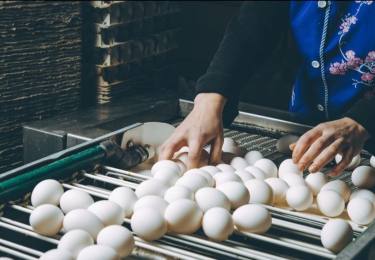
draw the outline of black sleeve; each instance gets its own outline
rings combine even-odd
[[[348,117],[352,119],[363,126],[367,131],[371,137],[364,145],[364,149],[374,155],[375,155],[375,96],[369,99],[361,99],[346,113],[341,117]]]
[[[282,34],[286,29],[289,22],[289,1],[251,1],[243,3],[235,15],[228,24],[222,41],[205,75],[198,79],[195,95],[212,92],[220,94],[227,98],[227,102],[224,108],[223,117],[223,122],[225,127],[229,126],[238,114],[239,95],[243,87],[254,73],[256,69],[267,56],[273,52]]]

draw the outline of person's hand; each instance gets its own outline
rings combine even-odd
[[[197,95],[194,101],[194,108],[181,124],[176,129],[173,133],[170,138],[165,141],[161,147],[159,158],[159,160],[172,159],[175,152],[176,152],[184,146],[188,146],[189,148],[187,169],[197,168],[203,147],[210,142],[211,146],[209,164],[215,165],[220,161],[223,142],[223,127],[222,116],[223,110],[226,100],[222,95],[214,93],[202,93]]]
[[[352,119],[346,117],[341,119],[320,124],[314,128],[302,135],[297,142],[290,145],[290,147],[293,151],[292,159],[294,164],[298,164],[298,169],[302,171],[309,167],[309,172],[314,173],[318,171],[334,159],[337,154],[342,155],[342,160],[330,170],[330,177],[335,177],[343,172],[350,163],[353,157],[360,153],[366,140],[370,138],[369,134],[362,126]],[[325,148],[324,156],[319,156]]]

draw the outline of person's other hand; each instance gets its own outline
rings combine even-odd
[[[369,134],[362,126],[352,119],[346,117],[341,119],[320,124],[301,136],[297,142],[290,145],[290,147],[293,151],[292,159],[294,164],[298,164],[298,169],[302,171],[309,167],[309,172],[314,173],[318,171],[334,159],[337,154],[342,155],[342,160],[330,170],[330,177],[335,177],[343,172],[350,163],[353,157],[360,153],[366,140],[370,138]],[[326,147],[328,149],[324,152],[324,156],[319,156]]]
[[[209,164],[215,165],[220,161],[223,142],[223,128],[222,115],[224,106],[226,102],[226,98],[219,94],[215,93],[202,93],[197,95],[194,101],[194,108],[181,124],[177,127],[171,136],[163,144],[160,151],[159,160],[172,159],[175,152],[176,152],[184,146],[188,146],[189,148],[187,169],[197,168],[203,147],[207,144],[211,144]]]

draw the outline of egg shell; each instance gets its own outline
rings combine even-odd
[[[246,181],[251,179],[255,179],[255,177],[249,172],[245,170],[237,170],[237,171],[233,173],[237,174],[240,177],[243,182],[247,182]]]
[[[234,154],[239,157],[242,158],[248,153],[248,150],[245,148],[244,147],[232,146],[229,150],[229,152]]]
[[[157,171],[154,176],[154,179],[156,179],[160,180],[164,182],[169,186],[173,186],[180,177],[179,173],[175,170],[170,168],[162,168]]]
[[[189,148],[188,146],[183,146],[180,150],[174,153],[173,157],[176,158],[181,154],[184,153],[188,153],[190,149]]]
[[[145,208],[135,211],[131,219],[131,227],[134,233],[141,238],[145,240],[156,240],[164,236],[167,231],[167,224],[163,216],[156,210],[152,208]]]
[[[353,157],[351,162],[350,163],[346,168],[347,169],[352,170],[356,168],[360,163],[361,161],[361,157],[359,153],[358,155],[357,155]],[[335,160],[337,164],[342,160],[342,156],[338,154],[335,156]]]
[[[179,173],[180,176],[182,176],[182,173],[180,168],[174,161],[170,160],[160,160],[152,166],[151,171],[152,176],[154,176],[157,171],[164,168],[170,168],[174,170]]]
[[[81,250],[86,247],[94,244],[94,241],[91,235],[87,232],[83,230],[77,229],[76,230],[72,230],[64,234],[61,238],[58,244],[57,248],[62,250],[66,250],[72,253],[74,256],[76,258]]]
[[[339,193],[335,191],[331,190],[324,190],[317,195],[316,202],[318,208],[321,213],[326,216],[331,217],[336,217],[340,215],[344,210],[345,206],[345,203],[343,199]]]
[[[210,209],[204,214],[202,222],[202,228],[206,236],[212,240],[217,242],[225,240],[229,238],[232,234],[234,230],[234,222],[231,214],[227,210],[220,207],[215,207]]]
[[[329,182],[322,187],[321,190],[322,191],[328,189],[337,191],[343,198],[345,203],[347,203],[349,200],[351,194],[351,190],[347,183],[341,180],[335,180],[330,182]]]
[[[195,201],[196,203],[203,212],[204,213],[208,211],[210,209],[216,207],[220,207],[225,209],[229,212],[231,205],[229,200],[225,194],[221,191],[217,189],[209,187],[199,189],[195,195]]]
[[[87,210],[93,213],[100,219],[104,226],[105,227],[111,225],[120,225],[123,223],[125,215],[121,207],[116,203],[111,201],[105,200],[100,200],[89,206]]]
[[[176,157],[172,159],[177,159],[181,161],[186,165],[188,164],[188,152],[184,152],[180,154]]]
[[[342,219],[330,219],[323,227],[321,233],[321,241],[324,247],[336,254],[342,251],[346,246],[352,242],[354,236],[352,228],[348,222]]]
[[[216,175],[214,176],[218,176],[215,179],[216,186],[218,186],[226,182],[233,181],[239,182],[241,183],[243,182],[241,178],[237,174],[230,172],[223,172]]]
[[[255,166],[249,166],[244,169],[245,170],[251,173],[256,179],[264,180],[268,177],[267,176],[264,172],[264,171],[259,168]]]
[[[50,259],[57,260],[75,260],[75,258],[73,254],[68,251],[59,249],[53,249],[44,253],[39,259],[42,260],[52,260]]]
[[[65,216],[63,222],[63,226],[65,231],[68,232],[75,229],[81,229],[89,233],[95,241],[99,232],[104,228],[104,226],[100,219],[93,213],[87,210],[83,209],[76,209],[71,211],[66,215]]]
[[[217,173],[221,172],[222,171],[218,168],[214,166],[210,165],[202,167],[200,169],[205,171],[211,174],[211,176],[213,176]]]
[[[181,171],[181,177],[187,170],[186,164],[179,159],[177,158],[173,158],[172,161],[174,162],[180,167]]]
[[[183,199],[188,199],[194,201],[194,195],[193,193],[188,187],[180,185],[176,185],[171,187],[165,192],[164,199],[169,203],[170,203],[176,200]]]
[[[199,174],[203,176],[207,181],[209,186],[212,187],[214,186],[215,182],[215,181],[212,175],[207,172],[207,171],[200,169],[191,169],[187,171],[184,176],[186,176],[190,174]]]
[[[371,223],[374,220],[375,216],[375,208],[373,203],[365,198],[358,197],[353,199],[348,203],[347,207],[347,211],[349,216],[352,221],[360,225],[367,225]]]
[[[131,189],[127,187],[119,187],[115,189],[114,189],[111,193],[108,200],[117,203],[123,210],[126,218],[130,218],[133,213],[133,208],[135,203],[138,199],[138,198],[134,191]]]
[[[205,187],[209,187],[209,185],[206,178],[199,174],[193,173],[191,174],[185,175],[177,181],[175,185],[180,185],[185,186],[190,189],[193,193],[194,194],[200,189]]]
[[[253,204],[247,204],[249,205],[244,205],[240,207],[233,212],[233,218],[235,226],[241,231],[249,232],[258,234],[262,234],[268,231],[272,224],[272,219],[270,214],[266,208],[261,205]]]
[[[375,169],[369,166],[358,166],[352,173],[351,179],[352,179],[353,184],[359,188],[364,189],[370,189],[375,186]]]
[[[237,170],[243,170],[248,166],[249,166],[246,160],[241,157],[235,157],[230,161],[230,165]]]
[[[373,203],[375,207],[375,195],[372,191],[364,189],[359,189],[355,191],[351,194],[349,201],[357,197],[361,197],[367,199]]]
[[[298,170],[297,165],[293,163],[292,159],[285,159],[280,165],[278,171],[278,177],[281,178],[286,173],[292,172],[297,174],[303,177],[303,172]]]
[[[201,209],[193,201],[185,199],[177,200],[169,204],[165,212],[164,217],[166,219],[168,227],[171,231],[182,234],[191,234],[195,232],[200,228],[202,223],[203,213]]]
[[[229,164],[232,159],[236,157],[236,155],[232,153],[228,152],[222,152],[221,156],[221,160],[225,163],[223,164]]]
[[[134,205],[134,212],[144,208],[152,208],[156,210],[163,216],[164,216],[165,209],[166,209],[169,204],[165,199],[154,195],[147,195],[149,196],[145,196],[138,200]]]
[[[115,249],[120,258],[124,258],[130,255],[135,247],[135,241],[132,233],[126,228],[122,226],[113,225],[103,228],[99,233],[97,239],[97,244],[101,245],[105,245]]]
[[[244,159],[247,161],[248,165],[253,166],[257,160],[261,159],[265,157],[258,151],[249,151],[249,152],[245,154]]]
[[[279,178],[269,178],[265,180],[264,181],[272,188],[275,199],[274,198],[274,203],[279,203],[285,200],[287,191],[288,191],[289,187],[289,185],[283,180]]]
[[[77,258],[77,260],[120,260],[120,259],[116,251],[112,248],[108,246],[104,245],[93,245],[85,248],[80,252]]]
[[[226,195],[229,200],[231,204],[231,209],[236,209],[243,205],[247,204],[249,202],[250,198],[250,194],[248,190],[243,183],[233,181],[227,182],[226,182],[215,188],[221,191]]]
[[[37,207],[44,204],[51,204],[57,206],[59,205],[61,196],[63,195],[64,191],[63,187],[62,186],[58,181],[52,179],[48,179],[40,182],[35,186],[32,192],[31,197],[31,204],[35,207]]]
[[[277,167],[274,162],[269,159],[265,158],[264,158],[257,160],[254,165],[254,166],[259,168],[260,169],[266,174],[267,178],[276,177],[277,177]]]
[[[227,152],[229,152],[230,148],[234,146],[238,146],[237,142],[232,138],[226,137],[223,140],[223,142],[222,151]]]
[[[285,173],[282,177],[281,179],[285,181],[289,186],[290,187],[298,185],[303,185],[307,186],[307,184],[304,178],[297,174],[292,172],[293,173]]]
[[[67,191],[61,196],[60,201],[60,207],[65,214],[75,209],[87,209],[88,207],[94,203],[94,201],[92,197],[86,192],[79,190],[73,189]]]
[[[290,187],[286,195],[286,199],[287,203],[289,206],[297,211],[303,211],[309,208],[312,204],[313,200],[313,196],[311,192],[307,186],[301,185],[298,185]]]
[[[274,206],[275,196],[271,187],[269,184],[262,180],[257,179],[253,179],[245,182],[245,186],[248,190],[250,194],[250,198],[249,203],[256,203]]]
[[[29,222],[34,231],[40,235],[50,236],[55,235],[62,229],[62,225],[64,217],[64,215],[61,210],[57,206],[50,204],[44,204],[35,208],[30,215]]]
[[[150,179],[142,182],[141,182],[135,190],[135,193],[139,199],[145,196],[150,195],[155,195],[163,198],[166,191],[170,186],[163,181],[155,179]]]
[[[311,192],[312,192],[313,196],[317,196],[323,186],[328,183],[328,179],[324,173],[320,172],[315,172],[317,173],[312,173],[308,175],[305,179],[305,181]]]
[[[295,135],[286,135],[282,137],[277,141],[276,146],[277,151],[278,151],[283,154],[289,156],[291,156],[293,152],[289,147],[289,145],[297,141],[298,141],[299,137]]]
[[[371,156],[370,161],[370,163],[371,167],[375,168],[375,156]]]
[[[226,164],[218,164],[216,167],[220,169],[223,172],[233,172],[233,174],[236,170],[233,166]]]

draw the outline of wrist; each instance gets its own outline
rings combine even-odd
[[[360,135],[364,138],[365,141],[371,138],[370,134],[367,131],[363,126],[354,120],[348,117],[344,117],[343,119],[345,120],[350,124],[355,126],[355,128],[359,131]]]
[[[194,100],[194,106],[197,107],[208,107],[219,110],[221,112],[222,112],[227,101],[227,98],[226,98],[220,94],[216,93],[201,93],[197,95]]]

